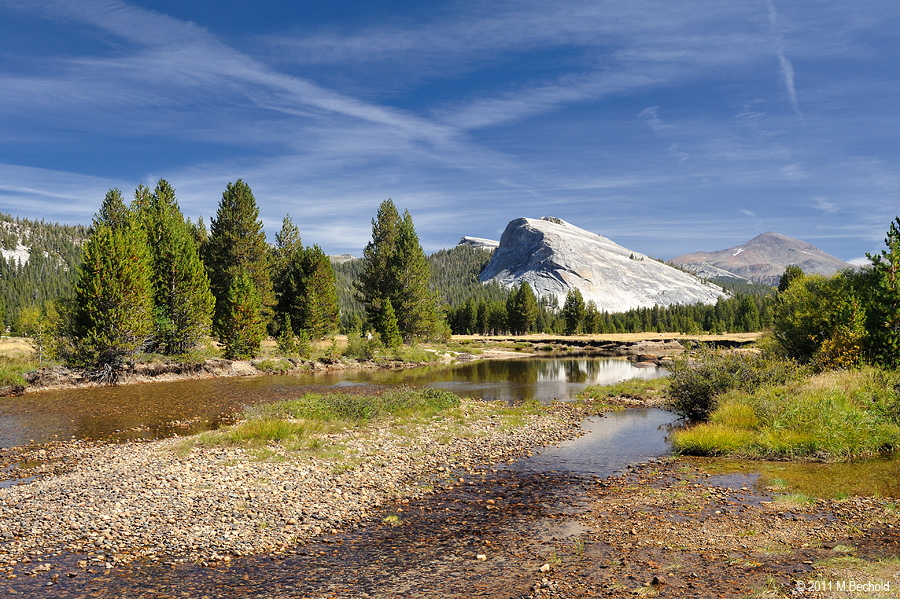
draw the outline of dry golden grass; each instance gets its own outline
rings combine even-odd
[[[552,340],[565,341],[602,341],[625,342],[671,340],[682,341],[686,340],[707,342],[712,341],[728,341],[751,342],[757,340],[763,333],[758,332],[750,333],[735,333],[711,335],[693,335],[677,333],[665,333],[646,332],[642,333],[634,333],[579,335],[568,336],[545,334],[534,334],[518,336],[505,335],[495,336],[467,335],[453,335],[452,340],[519,341],[539,343]]]
[[[10,357],[23,358],[31,356],[33,352],[33,348],[28,338],[16,337],[0,337],[0,355]]]

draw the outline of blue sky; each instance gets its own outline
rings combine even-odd
[[[109,187],[119,187],[129,197],[137,185],[165,177],[174,187],[185,215],[210,221],[227,182],[242,178],[252,187],[271,241],[287,212],[299,226],[304,243],[318,243],[327,253],[362,253],[379,203],[389,197],[410,211],[426,251],[452,246],[464,235],[498,239],[508,221],[518,217],[556,216],[640,252],[666,259],[689,251],[725,249],[768,230],[803,239],[846,261],[880,250],[890,221],[900,212],[900,3],[889,0],[796,1],[758,0],[515,2],[240,2],[213,0],[151,2],[0,0],[0,211],[67,223],[88,223]]]

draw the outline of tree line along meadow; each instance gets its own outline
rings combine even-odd
[[[796,267],[788,268],[778,289],[760,285],[724,286],[733,292],[716,303],[645,308],[610,314],[572,290],[561,308],[554,298],[537,297],[527,283],[511,289],[477,280],[490,258],[488,251],[461,246],[425,256],[408,210],[401,215],[390,199],[382,202],[372,222],[372,237],[360,259],[333,264],[318,245],[303,246],[298,228],[287,214],[272,246],[267,241],[253,192],[243,180],[227,184],[208,231],[201,217],[196,223],[182,215],[172,186],[162,178],[153,190],[141,184],[128,205],[119,190],[109,190],[89,228],[52,226],[23,221],[32,238],[17,238],[11,217],[4,215],[1,241],[7,250],[24,241],[32,241],[31,261],[24,265],[11,259],[0,263],[0,309],[6,327],[34,339],[39,361],[47,359],[113,371],[138,354],[159,354],[191,363],[209,354],[209,339],[216,339],[225,358],[248,358],[257,355],[264,337],[273,337],[282,356],[308,355],[310,343],[341,332],[354,337],[356,348],[369,353],[380,347],[448,338],[450,334],[599,333],[647,332],[718,333],[770,330],[791,357],[841,364],[873,356],[883,362],[898,337],[896,282],[898,221],[890,224],[886,251],[871,257],[871,268],[840,273],[831,277],[806,276]]]

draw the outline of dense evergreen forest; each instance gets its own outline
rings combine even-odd
[[[0,320],[3,330],[14,325],[22,308],[71,295],[82,253],[82,246],[88,235],[87,226],[71,226],[19,218],[0,212],[0,247],[8,252],[29,247],[27,262],[22,263],[14,255],[0,261]]]

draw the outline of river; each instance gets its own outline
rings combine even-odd
[[[664,375],[666,370],[656,367],[638,367],[622,358],[573,357],[506,360],[482,360],[462,364],[434,366],[405,370],[347,370],[280,376],[204,379],[53,391],[0,398],[0,449],[56,440],[83,439],[153,439],[214,428],[231,419],[246,406],[279,400],[309,392],[362,385],[381,387],[402,384],[442,388],[464,396],[511,402],[534,399],[539,401],[570,400],[587,385],[612,383],[634,377],[651,378]]]

